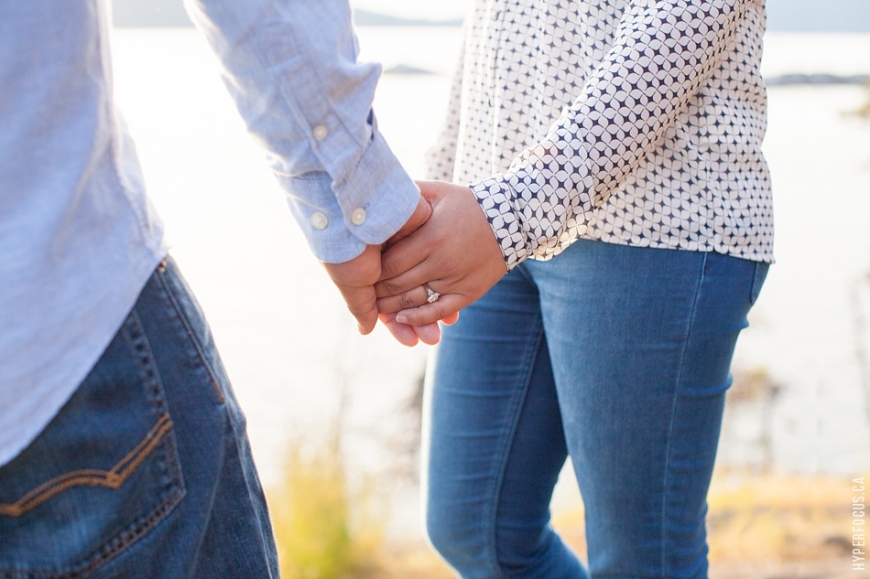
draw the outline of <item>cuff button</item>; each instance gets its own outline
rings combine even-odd
[[[317,125],[313,130],[312,134],[315,140],[319,141],[323,141],[328,136],[328,132],[327,128],[323,125]]]
[[[358,226],[363,224],[366,219],[366,211],[360,208],[353,210],[351,217],[351,221],[353,224]]]
[[[317,212],[312,215],[310,219],[311,225],[316,229],[321,230],[325,229],[328,225],[328,218],[323,213]]]

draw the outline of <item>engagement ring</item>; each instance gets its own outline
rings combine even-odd
[[[427,293],[427,299],[428,303],[435,303],[440,297],[439,293],[432,290],[427,283],[424,283],[423,286]]]

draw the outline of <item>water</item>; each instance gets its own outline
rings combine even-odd
[[[405,449],[416,439],[416,423],[403,409],[422,375],[427,348],[406,349],[394,343],[380,327],[371,337],[360,337],[338,294],[310,254],[260,153],[250,140],[221,85],[210,52],[194,30],[128,29],[117,31],[114,41],[117,97],[137,141],[149,190],[165,221],[174,253],[205,309],[229,373],[247,415],[254,454],[267,487],[279,480],[286,444],[293,439],[319,440],[333,429],[340,413],[353,469],[386,475],[393,481],[408,464]],[[734,404],[727,411],[720,456],[722,464],[769,466],[802,472],[842,474],[870,469],[870,367],[870,225],[870,125],[843,115],[865,98],[861,87],[783,87],[770,90],[770,130],[764,147],[771,164],[775,188],[778,260],[738,348],[734,367],[739,372],[764,371],[781,388],[769,407],[758,401]],[[411,175],[422,176],[422,154],[435,137],[445,110],[450,74],[458,54],[459,30],[440,28],[364,28],[359,31],[364,58],[382,60],[388,69],[398,63],[432,71],[430,75],[384,75],[375,104],[380,127]],[[870,35],[771,34],[767,37],[764,70],[769,75],[795,72],[870,73]],[[568,478],[560,487],[558,502],[574,501],[576,493]],[[411,484],[401,491],[406,505],[414,502]]]

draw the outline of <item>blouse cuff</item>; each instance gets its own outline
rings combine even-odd
[[[512,201],[513,195],[508,185],[500,180],[498,175],[470,185],[471,189],[475,196],[492,228],[503,255],[507,271],[511,271],[531,255],[531,250],[523,232]]]

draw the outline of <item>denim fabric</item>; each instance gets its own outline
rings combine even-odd
[[[719,254],[631,247],[581,240],[550,262],[526,261],[462,314],[459,324],[446,328],[437,360],[429,413],[426,518],[428,536],[435,547],[464,578],[703,578],[707,576],[705,520],[707,492],[714,463],[734,346],[769,266]],[[585,505],[589,566],[584,568],[549,526],[549,503],[560,469],[570,453]]]
[[[278,576],[276,556],[267,510],[247,443],[244,418],[235,400],[201,312],[171,259],[152,275],[134,307],[102,357],[62,410],[30,446],[0,471],[0,579],[95,578],[261,578]]]

